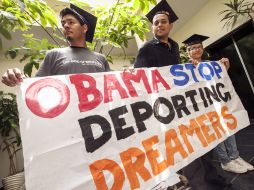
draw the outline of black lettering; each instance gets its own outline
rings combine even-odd
[[[147,129],[143,121],[144,121],[150,117],[152,117],[151,116],[153,112],[151,105],[144,101],[140,102],[138,102],[131,104],[132,111],[134,116],[135,120],[138,130],[139,133],[146,130]],[[142,114],[141,112],[142,108],[144,110]]]
[[[216,90],[214,86],[212,85],[211,84],[211,89],[207,88],[209,87],[204,87],[204,90],[211,106],[213,103],[213,99],[212,101],[211,97],[218,102],[220,102],[221,101],[218,96],[216,92]]]
[[[186,98],[188,98],[189,97],[192,103],[193,107],[193,108],[195,111],[199,111],[199,110],[195,97],[197,94],[196,90],[192,90],[185,92]]]
[[[112,134],[110,123],[103,117],[98,115],[92,115],[94,116],[89,116],[85,118],[81,119],[78,120],[81,128],[83,138],[84,138],[86,150],[91,153],[93,152],[102,146],[111,138]],[[97,124],[98,124],[103,132],[101,136],[95,138],[93,134],[92,127]]]
[[[183,111],[186,115],[190,115],[191,114],[189,110],[187,109],[186,104],[185,97],[181,95],[176,95],[171,97],[172,101],[173,104],[175,109],[178,116],[178,118],[182,118],[183,117],[182,112]]]
[[[128,111],[126,107],[127,106],[122,106],[109,111],[109,114],[113,123],[115,129],[117,140],[119,140],[124,139],[130,136],[135,133],[135,132],[132,126],[124,128],[122,127],[126,125],[125,119],[124,118],[120,118],[120,116],[126,114]]]
[[[203,100],[204,106],[204,107],[208,107],[208,104],[206,99],[204,95],[204,93],[202,89],[202,88],[197,89],[199,90],[201,99]]]
[[[231,97],[230,92],[225,92],[223,97],[223,95],[222,95],[220,90],[221,86],[223,89],[225,87],[224,84],[220,83],[217,83],[216,85],[216,89],[220,98],[225,102],[229,101],[230,99],[231,101]]]
[[[153,109],[154,111],[154,115],[156,119],[162,123],[167,124],[168,124],[174,119],[175,115],[174,107],[173,106],[171,102],[165,98],[164,97],[160,97],[155,101]],[[161,104],[163,104],[168,108],[169,112],[167,116],[164,116],[164,117],[159,114],[159,109]]]

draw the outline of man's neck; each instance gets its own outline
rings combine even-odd
[[[159,41],[167,44],[169,43],[168,38],[169,37],[158,37],[160,38],[156,37]]]
[[[69,45],[73,47],[81,47],[86,48],[87,46],[85,41],[83,40],[76,40],[78,41],[71,40],[73,41],[69,41]]]
[[[198,59],[191,59],[198,62],[199,63],[202,61],[201,58],[196,58]]]

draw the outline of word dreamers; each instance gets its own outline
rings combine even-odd
[[[206,147],[218,139],[227,136],[226,131],[229,130],[235,130],[237,127],[237,121],[236,117],[228,112],[228,108],[225,106],[221,108],[219,113],[214,111],[202,114],[195,118],[189,120],[189,125],[184,125],[182,124],[175,128],[168,129],[164,134],[164,141],[157,135],[151,136],[141,141],[141,147],[131,147],[119,153],[119,155],[123,167],[114,160],[107,158],[100,159],[95,161],[89,165],[90,171],[97,189],[106,189],[117,190],[122,189],[126,179],[132,189],[140,188],[141,179],[145,182],[158,175],[164,171],[175,165],[175,157],[179,154],[182,160],[186,159],[200,150],[194,149],[194,145],[198,143],[203,147]],[[107,180],[110,176],[104,177],[105,173],[110,172],[113,177],[113,183],[107,184]],[[226,124],[226,129],[221,124],[225,122]],[[156,146],[156,145],[164,144],[161,146]]]
[[[97,82],[95,76],[87,74],[76,74],[68,76],[70,80],[71,84],[73,84],[77,93],[79,102],[78,107],[80,112],[86,112],[94,109],[103,103],[106,104],[114,101],[113,97],[116,94],[122,99],[132,98],[147,94],[157,93],[163,90],[169,91],[172,87],[188,85],[188,83],[197,83],[201,80],[209,81],[215,78],[220,80],[222,70],[221,66],[216,62],[211,62],[209,63],[200,63],[197,68],[191,64],[175,65],[169,67],[169,71],[166,76],[161,74],[159,69],[153,69],[145,71],[146,70],[140,69],[136,70],[135,73],[126,72],[118,73],[105,73],[103,76],[103,89],[99,89],[97,86]],[[44,78],[33,83],[26,91],[26,102],[29,109],[35,114],[40,117],[47,118],[53,118],[59,115],[68,107],[70,100],[70,91],[67,85],[58,79],[48,78]],[[55,88],[59,94],[60,98],[57,105],[49,108],[43,107],[40,103],[38,96],[41,90],[48,87]],[[145,90],[140,95],[137,89],[141,88]]]

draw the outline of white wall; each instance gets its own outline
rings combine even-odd
[[[220,22],[221,18],[222,20],[222,15],[219,15],[219,12],[223,10],[228,9],[224,4],[229,2],[229,0],[211,0],[206,3],[202,9],[201,9],[192,17],[185,23],[183,27],[182,27],[174,33],[171,37],[178,42],[180,46],[183,45],[182,42],[183,41],[193,34],[198,34],[205,35],[210,37],[208,40],[204,41],[204,46],[206,46],[212,43],[220,38],[229,32],[230,32],[231,29],[227,30],[227,29],[223,27],[224,22]],[[241,19],[237,23],[235,27],[237,27],[249,19],[245,17],[246,18],[241,17]],[[254,2],[254,0],[247,0],[250,2]]]

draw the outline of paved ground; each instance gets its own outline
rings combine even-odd
[[[254,124],[252,124],[252,125],[240,131],[236,134],[236,138],[239,152],[241,157],[253,165],[254,165]],[[227,178],[233,184],[232,187],[228,188],[230,190],[254,190],[254,171],[248,172],[245,174],[234,174],[229,172],[223,171],[219,165],[219,162],[216,160],[214,161],[220,172],[220,174]]]

